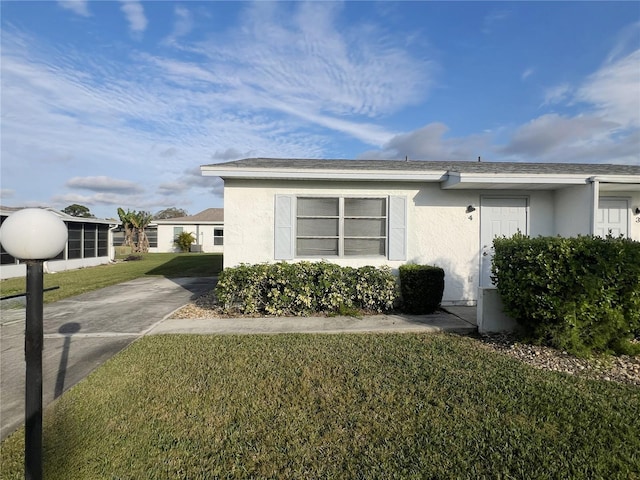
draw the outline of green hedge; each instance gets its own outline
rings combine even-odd
[[[400,285],[404,312],[416,314],[426,314],[434,312],[440,304],[442,299],[444,288],[444,270],[440,267],[424,265],[408,264],[399,267]]]
[[[384,312],[392,309],[397,297],[396,279],[387,266],[378,268],[367,266],[358,268],[342,267],[326,262],[305,262],[291,263],[281,262],[273,264],[242,265],[224,270],[220,275],[215,291],[218,302],[226,311],[249,314],[290,315],[298,316],[319,313],[335,314],[358,310]]]
[[[640,333],[640,243],[627,239],[580,236],[575,238],[546,237],[532,238],[517,234],[511,238],[494,239],[495,255],[493,259],[492,272],[506,312],[524,327],[526,335],[534,341],[578,354],[588,354],[595,352],[638,353],[640,348],[628,341]]]

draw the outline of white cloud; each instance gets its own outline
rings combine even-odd
[[[121,9],[125,15],[129,24],[130,31],[134,34],[140,34],[145,31],[148,23],[143,8],[142,3],[136,0],[120,0],[121,4]]]
[[[532,68],[527,68],[521,75],[521,79],[524,80],[525,80],[529,77],[534,73],[534,69]]]
[[[15,194],[15,190],[11,189],[0,189],[0,198],[3,199],[7,199],[13,197]]]
[[[432,123],[411,132],[397,135],[392,138],[378,151],[373,150],[362,153],[358,158],[375,159],[400,159],[445,161],[446,160],[470,160],[483,155],[489,148],[488,136],[482,135],[474,135],[464,138],[444,138],[449,129],[443,123]]]
[[[544,100],[542,106],[552,105],[562,103],[568,99],[572,91],[571,85],[565,83],[558,85],[554,86],[547,89],[544,94]]]
[[[617,122],[624,126],[631,126],[640,127],[640,48],[631,53],[611,63],[607,64],[588,78],[584,85],[579,88],[575,95],[576,100],[586,102],[593,105],[598,113],[609,120]]]
[[[66,182],[66,186],[70,188],[76,188],[100,192],[113,192],[140,193],[145,189],[136,183],[126,180],[115,179],[105,176],[90,176],[88,177],[75,177],[70,179]]]
[[[163,41],[167,44],[174,44],[179,38],[189,34],[193,27],[193,19],[190,11],[182,5],[179,5],[175,7],[174,11],[176,19],[174,25],[172,33]]]
[[[90,13],[88,9],[88,0],[58,0],[58,5],[63,8],[70,10],[80,16],[89,17]]]

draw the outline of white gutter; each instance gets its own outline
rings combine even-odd
[[[438,182],[448,178],[445,170],[434,172],[425,172],[402,170],[398,171],[392,170],[338,170],[306,169],[302,170],[282,169],[242,169],[232,168],[228,169],[202,166],[201,170],[202,176],[215,176],[223,178],[265,179],[328,180],[392,181],[431,182]]]
[[[447,179],[442,182],[442,189],[453,188],[461,184],[469,183],[478,184],[552,184],[565,185],[577,185],[590,183],[588,179],[583,175],[532,174],[498,174],[476,173],[468,173],[450,172]]]
[[[628,184],[640,184],[640,175],[617,175],[613,176],[593,176],[589,178],[589,182],[611,183]]]

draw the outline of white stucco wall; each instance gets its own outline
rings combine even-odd
[[[45,273],[53,273],[95,266],[109,263],[110,259],[109,257],[92,257],[91,258],[64,260],[54,260],[46,261],[44,265]],[[26,264],[8,264],[2,266],[0,269],[0,279],[6,279],[26,276]]]
[[[180,250],[174,243],[174,227],[182,227],[183,231],[192,233],[196,240],[195,244],[201,244],[203,253],[222,253],[224,245],[214,245],[214,229],[224,228],[222,224],[217,224],[213,225],[209,224],[204,225],[186,224],[166,225],[158,224],[158,246],[155,252],[179,252]]]
[[[565,237],[570,237],[580,235],[587,235],[591,234],[593,230],[594,202],[594,184],[586,184],[568,187],[555,191],[555,224],[554,228],[555,234]]]
[[[406,261],[390,261],[383,257],[333,257],[325,259],[340,265],[356,266],[371,265],[389,265],[393,270],[406,263],[432,264],[444,268],[446,277],[443,304],[475,304],[479,277],[479,246],[480,223],[479,210],[466,214],[467,205],[479,206],[481,195],[488,191],[470,190],[442,190],[437,183],[417,183],[329,182],[232,180],[225,181],[225,244],[224,267],[231,267],[243,263],[274,262],[274,195],[398,195],[407,197],[407,227],[408,253]],[[525,192],[531,207],[531,233],[535,235],[547,235],[553,232],[553,192]],[[506,196],[522,196],[524,192],[506,191],[499,194]],[[319,258],[309,258],[315,262]]]
[[[341,265],[356,266],[371,265],[389,265],[393,270],[406,263],[434,264],[445,269],[445,287],[443,305],[473,304],[477,301],[479,277],[480,223],[479,207],[481,196],[527,197],[528,206],[528,235],[533,236],[571,236],[590,233],[591,223],[589,202],[593,201],[593,191],[591,185],[579,186],[557,191],[442,190],[438,183],[386,182],[336,182],[260,180],[246,180],[226,179],[224,193],[225,225],[224,268],[244,263],[274,262],[274,224],[275,194],[284,195],[405,196],[407,200],[407,261],[390,261],[383,257],[332,257],[325,260]],[[640,192],[611,192],[611,196],[631,198],[630,207],[640,206]],[[630,211],[630,237],[640,239],[640,223],[635,223],[636,217]],[[468,205],[472,205],[478,209],[470,214],[465,212]],[[319,258],[307,258],[315,262]]]

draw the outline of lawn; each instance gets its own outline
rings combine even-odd
[[[45,303],[52,302],[65,298],[148,275],[172,277],[209,276],[217,275],[222,269],[222,254],[196,254],[153,253],[143,255],[141,260],[122,262],[44,275],[44,288],[59,286],[57,290],[45,292],[44,297]],[[7,296],[25,292],[25,277],[0,280],[0,296]]]
[[[137,341],[68,392],[47,410],[44,423],[45,478],[52,479],[121,479],[304,478],[640,478],[640,392],[638,388],[533,369],[513,359],[479,348],[473,339],[441,334],[357,334],[353,335],[153,336]],[[22,478],[23,429],[3,442],[0,469],[4,479]]]

